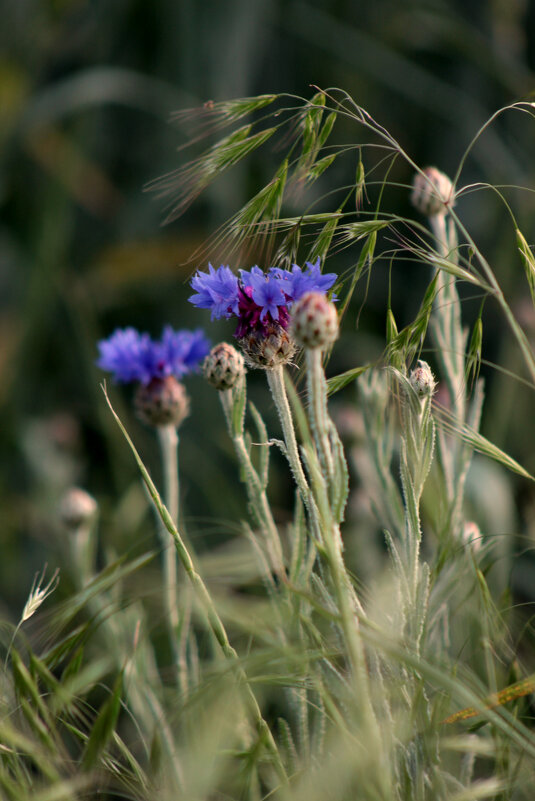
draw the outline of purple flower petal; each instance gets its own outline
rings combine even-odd
[[[259,319],[264,320],[268,312],[274,320],[278,320],[279,314],[278,307],[286,304],[286,298],[282,290],[279,280],[274,278],[260,271],[257,273],[252,273],[249,279],[252,290],[252,299],[262,310]]]
[[[229,317],[233,314],[238,315],[238,279],[228,266],[221,265],[216,271],[210,263],[208,273],[198,271],[191,281],[191,286],[197,292],[190,297],[189,301],[198,307],[211,309],[211,319],[218,319],[222,317]]]

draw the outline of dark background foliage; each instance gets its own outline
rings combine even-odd
[[[177,152],[192,131],[168,122],[171,112],[205,103],[266,92],[285,92],[310,98],[313,85],[343,88],[385,126],[420,165],[433,164],[452,175],[477,129],[500,107],[532,95],[535,85],[535,4],[529,0],[458,1],[424,0],[356,2],[337,0],[98,0],[3,0],[0,31],[0,435],[1,581],[3,602],[18,609],[35,571],[45,563],[66,562],[64,536],[57,520],[57,501],[66,487],[78,482],[98,496],[107,539],[102,547],[120,551],[153,544],[152,523],[133,463],[105,407],[95,366],[96,341],[118,326],[133,325],[157,335],[165,322],[177,327],[207,325],[209,320],[186,303],[191,269],[190,255],[271,176],[275,162],[269,152],[219,181],[177,222],[162,228],[163,206],[142,189],[151,180],[185,163],[189,150]],[[243,515],[243,502],[216,398],[194,377],[190,383],[194,412],[183,429],[183,488],[192,536],[206,528],[201,517],[218,515],[221,531]],[[467,161],[460,182],[534,186],[534,121],[517,113],[501,116],[480,140]],[[458,210],[488,257],[529,332],[535,325],[509,219],[493,192],[479,192],[464,199]],[[484,433],[534,470],[532,395],[488,369],[488,399]],[[338,368],[347,370],[383,348],[385,297],[379,271],[378,289],[371,288],[368,309],[357,328],[349,326]],[[485,356],[518,373],[522,368],[495,309],[490,306],[485,315]],[[409,267],[394,283],[396,311],[405,325],[420,301],[418,273]],[[130,413],[128,391],[113,391],[113,399],[157,476],[158,470],[155,442]],[[534,499],[528,486],[514,485],[519,514],[509,516],[517,531],[530,542]],[[504,189],[528,241],[534,239],[534,203],[528,193]],[[400,190],[389,199],[391,212],[408,213],[407,196]],[[274,497],[285,498],[284,479],[274,473]],[[529,587],[535,575],[528,560],[519,588]],[[251,391],[270,415],[256,376]],[[480,303],[466,299],[467,321]],[[214,327],[211,337],[230,336],[231,330]],[[346,127],[339,135],[346,143],[357,131]],[[409,184],[410,173],[401,171],[395,179]],[[208,253],[216,265],[225,253]],[[217,536],[218,521],[208,530]]]

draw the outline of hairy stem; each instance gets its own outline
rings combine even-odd
[[[327,408],[327,390],[325,376],[322,363],[322,351],[317,348],[312,349],[306,349],[305,353],[307,369],[307,384],[309,404],[309,412],[312,432],[315,442],[321,466],[331,494],[334,471],[333,456],[329,436],[329,420]]]
[[[294,429],[292,417],[284,383],[283,367],[281,365],[266,371],[268,384],[276,406],[283,432],[286,449],[286,455],[293,475],[303,502],[306,508],[310,511],[311,502],[309,486],[302,465]]]

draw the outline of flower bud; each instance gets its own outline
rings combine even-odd
[[[97,502],[91,495],[81,488],[73,487],[66,492],[61,500],[60,507],[60,517],[65,527],[71,530],[75,530],[84,524],[88,524],[95,515],[97,511]]]
[[[419,360],[418,365],[410,374],[409,380],[413,388],[419,397],[422,398],[433,395],[436,387],[436,382],[432,372],[428,364],[424,360]]]
[[[212,348],[210,352],[206,357],[203,364],[203,373],[205,378],[217,389],[221,391],[231,389],[245,372],[244,359],[242,355],[231,345],[225,342],[222,342]]]
[[[472,548],[473,552],[476,553],[480,551],[482,546],[482,535],[478,524],[474,521],[466,521],[464,524],[461,536],[464,544],[468,547]]]
[[[310,349],[318,348],[324,349],[331,345],[338,337],[338,317],[335,305],[321,292],[312,291],[304,294],[295,304],[292,309],[291,332],[297,344]]]
[[[253,368],[272,369],[289,361],[295,352],[295,344],[284,327],[277,322],[268,320],[261,328],[253,328],[237,340],[243,352],[246,363]]]
[[[163,378],[153,378],[147,385],[139,384],[134,399],[134,403],[138,416],[147,424],[153,426],[163,426],[170,425],[179,426],[189,413],[189,398],[183,385],[172,376],[167,376]]]
[[[433,167],[427,167],[420,173],[416,173],[413,179],[413,190],[411,196],[411,203],[421,213],[429,217],[441,215],[445,215],[454,204],[453,186],[449,178],[437,169]]]

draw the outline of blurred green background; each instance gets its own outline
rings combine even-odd
[[[172,112],[214,101],[277,91],[310,98],[313,85],[343,88],[385,126],[420,165],[433,164],[451,176],[478,128],[499,108],[521,98],[530,99],[535,88],[535,3],[529,0],[375,0],[371,3],[325,0],[2,0],[0,35],[0,488],[1,532],[0,587],[4,613],[16,617],[35,572],[46,562],[63,567],[62,591],[68,592],[68,551],[58,519],[58,498],[74,482],[99,497],[105,552],[155,548],[153,521],[133,462],[106,410],[95,365],[96,341],[118,326],[133,325],[156,336],[166,322],[176,327],[209,326],[209,319],[186,303],[191,270],[207,263],[185,264],[196,249],[270,177],[280,155],[265,153],[216,183],[182,218],[164,228],[164,206],[142,189],[151,180],[184,164],[190,151],[179,151],[193,131],[168,121]],[[194,377],[189,383],[194,412],[182,431],[182,487],[192,539],[215,540],[246,513],[216,396]],[[470,193],[457,208],[486,255],[530,336],[535,336],[535,320],[509,217],[494,192]],[[466,161],[460,183],[535,186],[535,123],[519,112],[502,115],[484,134]],[[488,394],[483,433],[535,471],[532,393],[485,367]],[[535,516],[534,493],[525,483],[484,471],[473,480],[491,519],[500,513],[497,536],[519,535],[515,548],[529,551]],[[378,355],[384,344],[386,268],[377,270],[358,329],[351,315],[333,369],[347,369]],[[522,374],[520,360],[504,333],[504,323],[489,302],[484,315],[484,357]],[[426,280],[408,266],[406,275],[394,273],[394,307],[400,326],[415,313]],[[159,474],[155,441],[129,411],[129,391],[112,387],[112,397],[156,478]],[[503,189],[528,242],[535,240],[535,201],[530,193]],[[518,564],[514,578],[519,598],[531,599],[535,570],[528,554]],[[270,418],[262,376],[251,376],[251,394]],[[389,199],[389,212],[409,214],[407,192],[397,191]],[[283,471],[274,471],[272,492],[283,508],[287,492]],[[233,330],[223,325],[209,331],[211,338],[230,337]],[[481,303],[466,294],[467,323]],[[409,185],[412,175],[401,165],[395,180]],[[337,135],[347,143],[358,131],[347,127]],[[494,480],[504,493],[483,495]],[[208,257],[217,265],[226,254],[213,251]],[[348,184],[353,175],[337,175],[332,180]],[[330,190],[329,178],[317,192]]]

